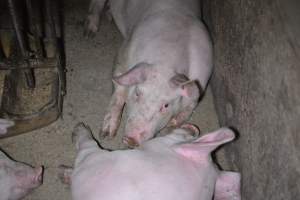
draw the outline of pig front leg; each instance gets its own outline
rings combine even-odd
[[[88,15],[85,24],[85,28],[84,35],[88,37],[90,37],[94,35],[98,30],[99,26],[100,16],[103,11],[105,6],[108,1],[109,0],[91,0],[89,7]]]
[[[120,125],[121,117],[125,103],[127,90],[124,86],[120,86],[119,84],[115,83],[114,84],[115,90],[111,98],[107,113],[105,115],[102,127],[102,133],[100,133],[100,136],[108,136],[113,137],[116,135],[119,125]]]

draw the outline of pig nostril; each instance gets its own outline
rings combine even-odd
[[[139,146],[138,142],[134,141],[136,140],[130,137],[125,137],[127,136],[123,137],[123,143],[124,143],[130,147],[131,148],[133,148]]]

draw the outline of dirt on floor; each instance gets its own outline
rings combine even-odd
[[[63,114],[62,118],[47,127],[25,134],[0,140],[0,147],[10,155],[17,160],[29,163],[32,165],[41,165],[45,166],[44,182],[42,186],[24,199],[27,200],[71,200],[70,192],[69,188],[61,183],[58,177],[58,166],[62,164],[68,165],[72,165],[75,157],[75,149],[71,142],[71,133],[75,124],[82,121],[88,124],[93,131],[97,139],[104,115],[107,106],[112,92],[112,85],[111,80],[113,63],[117,50],[123,39],[112,21],[104,20],[99,31],[93,39],[85,39],[83,36],[83,23],[88,5],[86,1],[84,4],[76,3],[65,4],[64,13],[65,44],[67,67],[67,95],[65,96]],[[193,115],[191,121],[198,125],[203,133],[217,128],[218,124],[210,88],[209,88],[199,106]],[[105,139],[100,141],[103,146],[112,149],[124,148],[120,141],[120,133],[116,138],[112,140]]]

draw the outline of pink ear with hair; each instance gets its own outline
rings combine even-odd
[[[195,82],[197,81],[191,81],[186,83],[182,85],[181,84],[180,90],[180,94],[184,97],[188,98],[192,98],[195,99],[200,97],[200,90],[197,83]]]
[[[118,76],[113,77],[113,80],[117,83],[124,86],[130,86],[138,84],[145,82],[151,71],[151,65],[146,63],[139,63],[132,68],[126,72]]]
[[[187,77],[183,74],[176,74],[170,79],[169,84],[170,82],[170,87],[176,89],[174,88],[178,88],[179,90],[179,94],[184,97],[188,98],[192,98],[194,99],[199,98],[202,93],[202,89],[200,85],[196,82],[198,81],[192,81]]]
[[[221,128],[221,129],[205,135],[201,137],[190,143],[186,143],[177,145],[174,146],[174,150],[178,153],[187,158],[196,161],[202,161],[206,159],[209,154],[219,146],[223,144],[233,140],[235,137],[235,135],[233,131],[227,128]]]

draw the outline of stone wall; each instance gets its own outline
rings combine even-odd
[[[238,140],[225,148],[227,161],[231,163],[231,167],[242,172],[242,189],[243,199],[250,200],[295,200],[300,198],[300,0],[245,0],[241,1],[231,0],[204,0],[203,16],[212,34],[215,51],[215,71],[211,81],[217,110],[221,125],[231,126],[237,129],[240,136]]]

